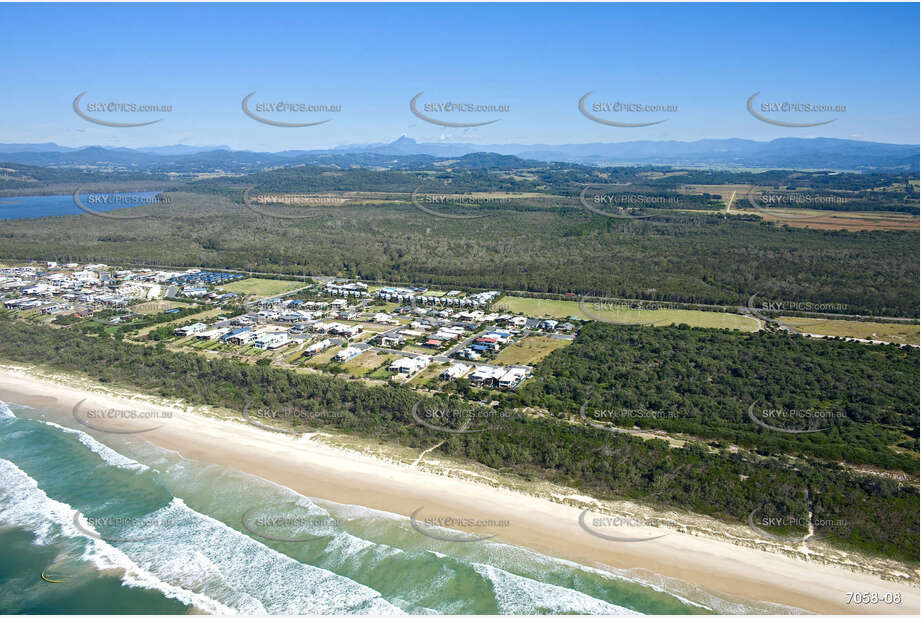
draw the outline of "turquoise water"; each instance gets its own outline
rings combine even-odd
[[[89,434],[51,422],[52,417],[63,424],[61,413],[0,403],[0,547],[0,613],[125,613],[428,614],[593,614],[749,612],[784,611],[777,606],[759,608],[712,596],[674,582],[641,583],[621,573],[585,567],[511,546],[491,542],[459,543],[433,539],[416,532],[406,517],[306,497],[266,481],[219,466],[193,461],[130,437]]]
[[[52,216],[87,214],[74,204],[72,193],[64,195],[9,197],[0,197],[0,220],[9,219],[34,218]],[[115,194],[109,193],[95,193],[83,190],[80,194],[81,203],[95,211],[102,212],[120,208],[128,208],[155,203],[158,192],[127,192]],[[111,203],[106,203],[92,200],[100,200],[107,196]]]

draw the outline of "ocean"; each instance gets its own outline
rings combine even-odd
[[[83,214],[87,214],[75,205],[72,194],[60,195],[9,197],[0,197],[0,220],[33,218]],[[80,195],[81,203],[92,210],[102,212],[120,208],[128,208],[156,203],[158,192],[95,193],[83,190]]]
[[[454,542],[420,534],[408,517],[307,497],[270,482],[217,465],[187,459],[132,436],[105,434],[94,436],[69,426],[62,412],[0,402],[0,547],[0,613],[182,614],[187,613],[312,614],[612,614],[778,613],[791,609],[773,605],[763,607],[705,593],[684,583],[581,565],[492,541]]]

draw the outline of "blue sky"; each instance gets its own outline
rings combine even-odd
[[[6,100],[0,142],[57,142],[64,145],[148,146],[180,143],[263,150],[323,148],[341,144],[390,141],[404,134],[421,141],[546,144],[720,138],[830,137],[917,144],[919,140],[919,4],[336,4],[59,4],[2,4],[0,10],[5,35],[0,40],[0,80]],[[98,115],[125,122],[164,118],[155,125],[131,128],[102,127],[79,118],[72,110],[73,98],[87,90],[84,101],[173,105],[171,113]],[[758,102],[805,102],[846,106],[846,112],[776,116],[790,121],[837,119],[820,127],[788,128],[761,122],[746,112],[746,99],[760,90]],[[255,90],[252,101],[342,105],[338,113],[262,114],[283,121],[333,120],[315,127],[281,128],[258,123],[242,113],[241,99]],[[578,111],[577,101],[590,90],[594,101],[678,106],[677,112],[598,115],[631,122],[668,118],[666,123],[647,127],[610,127],[589,120]],[[423,121],[410,113],[409,100],[423,90],[421,101],[508,105],[508,113],[431,114],[447,121],[502,120],[478,128],[448,128]]]

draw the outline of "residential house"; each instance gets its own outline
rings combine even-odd
[[[425,356],[418,356],[414,357],[402,357],[394,362],[388,367],[388,371],[396,372],[405,375],[413,374],[427,367],[430,363],[430,359]]]
[[[343,349],[336,354],[333,358],[334,361],[339,362],[345,362],[354,358],[360,355],[363,351],[362,349],[355,347],[350,346]]]
[[[263,349],[274,350],[289,344],[290,340],[288,333],[284,331],[278,332],[265,332],[256,337],[253,342],[253,346],[258,349]]]
[[[174,333],[184,337],[207,330],[207,325],[204,323],[199,322],[180,327],[174,330]]]
[[[469,371],[470,367],[460,363],[454,363],[446,369],[440,374],[440,379],[445,380],[456,379],[461,377]]]

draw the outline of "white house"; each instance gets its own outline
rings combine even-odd
[[[440,374],[440,378],[444,380],[456,379],[461,377],[469,371],[470,367],[460,363],[454,363],[446,369]]]
[[[372,319],[373,322],[381,324],[398,324],[398,321],[396,320],[388,314],[384,313],[375,313]]]
[[[207,325],[204,323],[198,322],[175,329],[174,333],[183,337],[187,336],[207,330]]]
[[[527,376],[527,371],[522,368],[512,368],[498,379],[498,386],[502,389],[514,388],[520,384],[523,379]]]
[[[395,361],[388,367],[388,371],[396,372],[402,374],[409,375],[421,370],[428,366],[430,363],[430,358],[423,356],[418,356],[416,357],[403,357]]]
[[[352,359],[360,355],[363,351],[362,349],[350,346],[338,352],[333,358],[334,361],[339,362],[344,362]]]
[[[231,330],[228,328],[213,328],[210,330],[204,330],[199,333],[195,333],[195,337],[199,339],[208,339],[212,340],[216,339],[222,335],[226,335]]]
[[[470,382],[477,384],[483,384],[492,385],[507,373],[507,369],[503,367],[480,366],[469,376]]]
[[[310,345],[303,351],[307,354],[315,354],[323,350],[324,350],[332,345],[332,339],[326,339]]]
[[[246,345],[252,342],[256,338],[257,334],[251,330],[241,330],[233,334],[227,338],[227,342],[236,345]]]
[[[253,342],[253,346],[258,349],[265,349],[274,350],[290,343],[290,340],[287,332],[282,331],[280,332],[265,332],[256,337]]]
[[[380,335],[380,342],[382,346],[391,347],[396,347],[401,345],[405,342],[405,338],[400,335]]]

